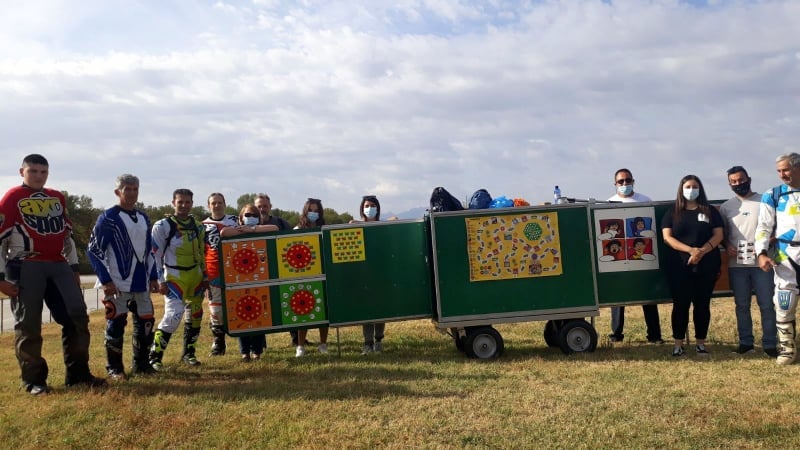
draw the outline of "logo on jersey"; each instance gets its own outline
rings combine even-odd
[[[22,199],[17,203],[22,217],[27,226],[42,235],[61,233],[65,228],[65,222],[62,205],[58,198],[54,197],[49,197],[45,192],[37,192],[30,197]]]

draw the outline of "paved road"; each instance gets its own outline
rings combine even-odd
[[[2,298],[0,301],[2,304],[0,308],[0,333],[13,332],[14,321],[10,308],[10,302],[8,298]],[[103,308],[102,304],[101,291],[91,288],[83,290],[84,300],[90,312],[99,309]],[[41,322],[46,323],[51,323],[49,311],[45,305]],[[92,275],[88,276],[81,276],[81,283],[91,283],[96,280],[96,276]]]

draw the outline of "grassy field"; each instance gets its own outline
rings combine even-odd
[[[732,300],[719,298],[713,302],[709,358],[698,358],[691,349],[684,359],[670,357],[671,345],[646,344],[640,307],[627,310],[626,343],[608,343],[609,310],[605,308],[595,324],[601,337],[595,353],[568,356],[544,345],[541,322],[497,326],[507,343],[504,357],[493,361],[467,360],[447,336],[438,333],[427,320],[388,324],[384,354],[360,356],[360,327],[340,329],[341,356],[336,354],[336,331],[331,330],[332,355],[324,356],[311,349],[306,357],[296,360],[286,332],[270,336],[265,360],[246,364],[239,361],[235,340],[228,338],[230,354],[213,359],[207,356],[211,333],[204,327],[200,343],[201,367],[180,365],[180,331],[167,351],[167,372],[150,377],[136,377],[99,392],[64,388],[58,325],[45,325],[45,351],[50,367],[51,394],[35,399],[20,389],[11,332],[0,336],[0,433],[4,448],[431,448],[800,448],[800,419],[796,395],[800,390],[800,366],[778,367],[761,352],[742,357],[731,353],[737,342]],[[103,316],[92,314],[92,369],[99,375],[104,373]],[[669,305],[660,306],[663,335],[669,337]],[[309,339],[318,341],[317,331],[310,331]],[[758,312],[754,309],[754,320],[758,329]],[[126,363],[131,352],[126,341]]]

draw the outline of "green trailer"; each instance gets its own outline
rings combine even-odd
[[[224,285],[224,319],[229,335],[236,336],[322,326],[340,326],[430,318],[437,328],[452,335],[455,345],[470,357],[491,358],[503,353],[504,342],[493,324],[545,320],[544,337],[547,344],[568,353],[594,351],[599,340],[591,318],[599,315],[599,308],[672,301],[662,263],[667,250],[660,236],[660,221],[670,202],[616,204],[590,203],[432,213],[422,219],[331,225],[315,231],[299,230],[223,238],[220,263]],[[728,294],[726,279],[718,284],[717,294]]]
[[[591,225],[587,205],[568,205],[476,210],[435,213],[430,216],[436,305],[435,324],[442,329],[449,329],[457,347],[465,351],[469,357],[489,358],[501,355],[504,347],[502,336],[492,325],[498,323],[509,323],[539,320],[548,321],[546,337],[548,344],[559,346],[565,353],[593,351],[597,344],[597,335],[591,323],[584,319],[600,314],[593,266],[594,253],[590,234]]]

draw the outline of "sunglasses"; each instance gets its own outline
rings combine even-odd
[[[616,180],[616,185],[622,185],[626,183],[631,184],[635,181],[634,180],[633,178],[625,178]]]
[[[260,216],[260,214],[254,213],[246,213],[245,212],[244,217],[253,218],[261,217]]]

